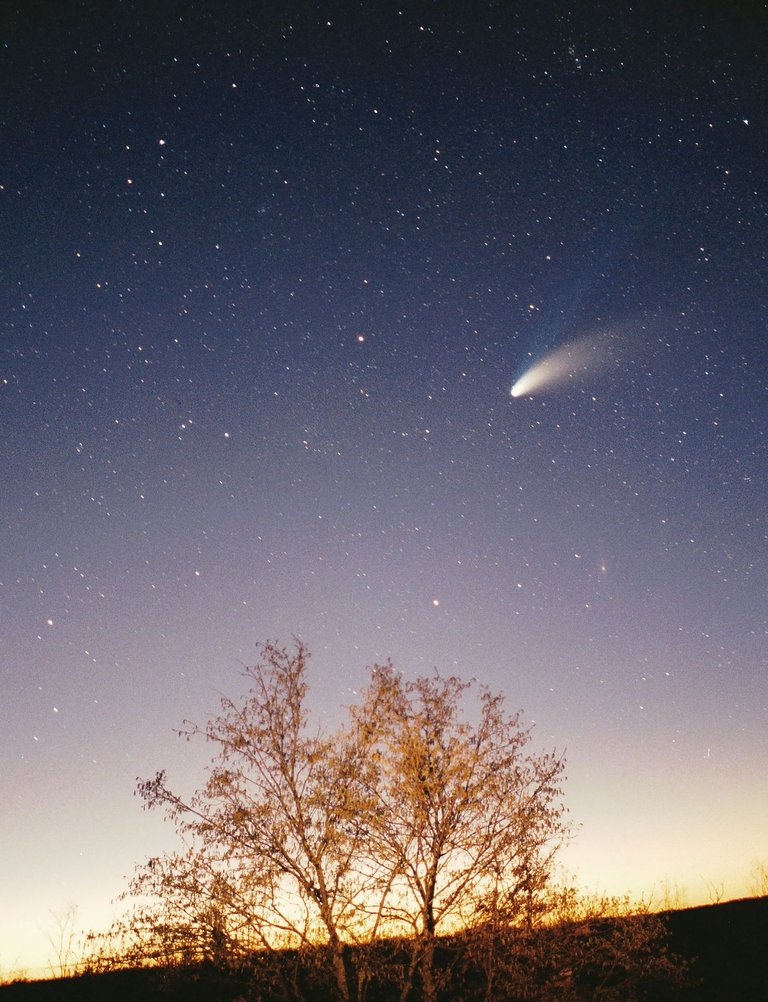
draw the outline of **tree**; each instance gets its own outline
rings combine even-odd
[[[752,864],[750,890],[753,895],[758,896],[763,896],[768,895],[768,861],[764,860],[754,860]]]
[[[367,849],[381,862],[391,884],[383,906],[388,929],[407,933],[411,960],[402,984],[401,999],[406,1000],[417,982],[421,997],[430,1002],[437,996],[434,954],[438,935],[462,929],[493,909],[504,910],[506,922],[534,921],[540,895],[549,882],[554,855],[566,830],[560,785],[564,764],[560,756],[528,752],[531,731],[521,725],[520,715],[507,716],[501,696],[455,677],[434,676],[407,682],[389,666],[375,669],[361,706],[352,710],[361,748],[365,747],[374,767],[373,809],[365,819]],[[478,697],[474,722],[463,716],[463,702],[473,689]]]
[[[475,683],[437,674],[407,681],[388,664],[372,668],[369,685],[343,725],[329,734],[312,725],[307,704],[307,651],[298,640],[292,650],[263,644],[257,664],[244,670],[249,689],[241,700],[222,699],[220,714],[203,727],[187,723],[180,733],[190,740],[202,737],[216,749],[203,787],[188,799],[170,790],[164,771],[137,784],[147,809],[162,808],[177,827],[181,849],[143,863],[127,891],[135,907],[110,933],[92,967],[126,963],[242,965],[270,983],[269,998],[317,998],[329,992],[343,1002],[363,1002],[367,995],[434,1002],[445,993],[449,979],[464,979],[465,997],[493,999],[499,985],[512,999],[526,967],[498,959],[516,943],[529,958],[546,947],[533,933],[552,927],[553,861],[568,828],[562,798],[563,757],[530,751],[531,732],[518,715],[506,713],[502,697]],[[549,965],[560,978],[565,960]],[[538,998],[530,982],[525,998]]]
[[[77,920],[78,906],[70,901],[63,909],[57,911],[49,910],[53,925],[51,929],[46,931],[46,935],[54,954],[55,960],[50,963],[51,972],[56,976],[62,978],[74,974],[77,968],[78,943],[77,938]]]
[[[361,901],[380,868],[365,854],[363,818],[368,814],[368,767],[360,747],[343,732],[330,737],[309,729],[306,680],[307,650],[298,642],[293,653],[269,643],[261,648],[261,661],[244,671],[251,688],[241,703],[222,699],[222,713],[203,728],[189,724],[182,733],[188,738],[202,736],[218,748],[204,788],[187,801],[169,790],[164,772],[138,785],[147,808],[165,807],[189,849],[186,854],[152,860],[140,871],[132,891],[160,898],[185,930],[185,938],[200,955],[200,930],[209,941],[215,929],[220,948],[239,954],[258,948],[326,946],[338,995],[346,1001],[356,993],[344,960],[345,943],[359,938],[363,911]],[[214,910],[216,927],[200,917]],[[161,923],[163,929],[180,925],[173,921]]]

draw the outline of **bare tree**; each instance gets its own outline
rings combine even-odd
[[[712,904],[717,904],[721,903],[725,892],[724,882],[722,881],[718,882],[712,881],[704,877],[701,877],[707,888],[709,903]]]
[[[201,735],[216,746],[217,752],[204,788],[187,801],[168,789],[164,772],[138,786],[148,808],[165,807],[189,849],[186,855],[151,861],[140,873],[133,891],[163,896],[187,921],[187,932],[200,930],[200,901],[215,902],[220,949],[281,948],[326,945],[338,994],[345,1001],[356,993],[344,959],[345,942],[354,942],[368,934],[370,923],[361,902],[377,879],[379,866],[365,850],[361,820],[369,811],[370,783],[363,782],[369,770],[360,746],[342,731],[330,738],[309,728],[306,694],[307,650],[298,642],[293,653],[269,643],[262,647],[259,664],[244,671],[251,688],[243,702],[222,699],[222,714],[202,728],[189,724],[183,733],[189,738]]]
[[[77,932],[77,920],[78,906],[71,902],[58,911],[50,910],[52,927],[46,931],[46,936],[53,951],[54,957],[50,964],[51,972],[58,977],[68,977],[75,973],[77,966],[78,953]]]
[[[687,906],[688,898],[688,893],[685,887],[675,881],[671,881],[667,878],[661,882],[659,896],[659,904],[662,909],[668,911],[679,910]]]
[[[529,752],[530,731],[521,725],[519,714],[509,716],[504,712],[503,698],[473,684],[436,675],[407,682],[389,665],[375,669],[361,705],[352,711],[354,723],[374,767],[373,808],[366,817],[368,851],[383,863],[391,887],[383,903],[386,930],[406,935],[411,959],[402,980],[401,999],[405,1000],[417,986],[420,997],[431,1002],[438,992],[434,959],[438,936],[461,929],[487,911],[490,901],[509,918],[533,920],[539,894],[547,884],[554,855],[566,831],[560,785],[564,761],[557,756]],[[464,716],[463,705],[471,691],[477,696],[474,722]]]
[[[750,888],[751,893],[756,896],[764,896],[768,895],[768,861],[755,859],[752,864]]]

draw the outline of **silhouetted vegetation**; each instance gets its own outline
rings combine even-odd
[[[407,682],[389,664],[372,668],[368,686],[342,726],[328,735],[312,724],[307,705],[307,652],[299,642],[292,651],[266,643],[258,663],[244,671],[250,688],[240,701],[222,700],[220,715],[203,727],[186,723],[183,736],[208,740],[215,749],[204,786],[188,798],[171,791],[163,772],[137,786],[147,809],[163,809],[179,835],[180,849],[142,864],[126,895],[131,904],[123,919],[104,935],[91,935],[85,976],[68,984],[84,992],[110,976],[110,997],[132,991],[141,969],[147,970],[143,998],[164,988],[185,998],[365,1002],[489,1002],[494,999],[664,999],[679,989],[684,965],[666,950],[664,922],[621,899],[585,899],[555,880],[556,855],[568,830],[562,796],[563,757],[530,750],[531,730],[504,709],[503,698],[472,682],[436,674]]]
[[[768,939],[768,896],[669,912],[654,917],[667,928],[667,948],[679,957],[674,963],[679,976],[657,980],[646,974],[634,997],[654,1002],[674,999],[683,1002],[720,1002],[736,998],[741,1002],[761,1002],[765,997],[765,944]],[[323,993],[313,973],[313,961],[300,950],[255,957],[250,965],[221,969],[209,964],[184,967],[123,970],[46,981],[24,982],[0,987],[1,1002],[115,1002],[235,1002],[239,1000],[270,1002],[284,998],[274,986],[286,975],[289,980],[305,970],[308,980],[302,984],[307,997],[322,1002],[333,999],[333,992]],[[512,1002],[516,999],[603,999],[612,997],[600,991],[586,970],[582,978],[570,973],[570,988],[564,992],[562,982],[547,985],[538,979],[539,992],[525,995],[499,994],[494,997]],[[464,969],[457,981],[440,996],[446,1002],[457,1002],[478,997],[471,970]],[[539,950],[546,954],[553,948],[547,937],[564,935],[565,931],[543,932]],[[633,918],[609,920],[607,926],[619,927],[634,922]],[[397,944],[380,944],[390,963]],[[384,993],[370,995],[372,1002],[393,997]],[[283,975],[275,969],[282,963],[292,973]],[[678,973],[687,965],[689,970],[682,984]],[[444,945],[448,958],[452,948],[450,936]],[[537,967],[536,953],[529,960],[531,968]],[[566,935],[579,938],[575,926]],[[438,963],[442,963],[442,946],[438,948]],[[615,992],[613,998],[632,998]],[[589,935],[601,932],[593,928]]]

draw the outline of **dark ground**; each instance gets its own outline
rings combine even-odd
[[[679,995],[680,1000],[711,1002],[768,1002],[768,896],[674,911],[664,914],[668,925],[670,951],[690,961],[692,985]],[[223,978],[214,971],[198,970],[176,973],[171,982],[156,970],[123,970],[101,975],[85,975],[74,978],[11,983],[0,987],[0,1002],[138,1002],[183,1002],[232,1002],[244,993],[244,986]]]
[[[723,1002],[768,1002],[768,897],[760,897],[679,910],[666,914],[671,951],[689,960],[692,964],[691,975],[699,984],[683,997],[690,999]]]

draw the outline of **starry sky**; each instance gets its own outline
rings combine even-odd
[[[312,706],[331,727],[365,682],[369,665],[390,658],[408,677],[434,670],[479,678],[535,722],[535,746],[567,753],[566,800],[579,831],[563,859],[586,888],[649,894],[677,888],[690,903],[747,893],[751,861],[768,856],[768,447],[766,5],[671,4],[661,13],[626,4],[178,2],[11,4],[0,21],[0,460],[0,754],[0,974],[45,966],[52,915],[75,903],[82,926],[99,925],[137,862],[173,842],[161,819],[141,813],[134,780],[167,767],[171,784],[188,791],[200,782],[207,751],[178,740],[173,728],[215,715],[220,694],[238,695],[258,641],[299,636],[311,649]],[[517,397],[510,390],[538,362],[550,376]]]

